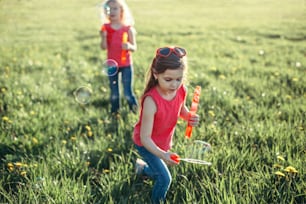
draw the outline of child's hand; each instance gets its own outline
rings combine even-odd
[[[130,43],[128,42],[124,43],[122,43],[122,50],[129,50],[130,48]]]
[[[176,153],[166,152],[163,159],[166,164],[170,166],[177,165],[179,164],[179,162],[175,160],[174,161],[171,157],[174,155],[178,156]]]
[[[199,115],[195,114],[194,115],[190,115],[189,119],[188,120],[188,124],[194,127],[195,125],[196,127],[199,123]]]

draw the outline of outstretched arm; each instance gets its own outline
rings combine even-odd
[[[107,49],[107,32],[104,26],[103,26],[101,30],[100,31],[100,35],[101,39],[100,48],[103,50]]]

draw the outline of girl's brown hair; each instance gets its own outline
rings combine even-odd
[[[164,72],[168,69],[174,70],[177,69],[183,69],[186,74],[187,68],[187,63],[186,56],[182,57],[177,56],[175,53],[171,53],[169,56],[165,57],[157,55],[155,56],[153,60],[150,68],[147,73],[147,80],[145,89],[143,94],[146,94],[151,88],[155,87],[158,83],[153,74],[160,74]]]

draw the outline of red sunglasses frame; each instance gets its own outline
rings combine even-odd
[[[163,57],[167,57],[172,53],[173,53],[179,57],[183,57],[186,56],[187,53],[185,49],[180,47],[163,47],[156,50],[156,55],[159,56]],[[166,49],[170,49],[169,50],[167,54],[162,54],[161,52]]]

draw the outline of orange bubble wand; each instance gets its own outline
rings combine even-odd
[[[182,158],[179,156],[175,154],[171,154],[170,157],[172,160],[178,164],[181,162],[179,161],[184,161],[190,163],[196,164],[209,165],[209,166],[213,164],[210,162],[206,162],[208,161],[198,159],[186,158]]]
[[[126,59],[127,51],[128,50],[122,50],[121,55],[121,61],[124,65],[126,63],[127,57]],[[128,33],[126,32],[124,32],[122,38],[122,43],[127,43],[128,41]]]
[[[199,101],[200,96],[201,88],[200,86],[196,86],[194,93],[192,102],[191,107],[189,113],[189,118],[191,115],[195,115],[198,107]],[[187,125],[185,133],[185,137],[187,138],[190,138],[192,133],[192,126],[188,124]]]

